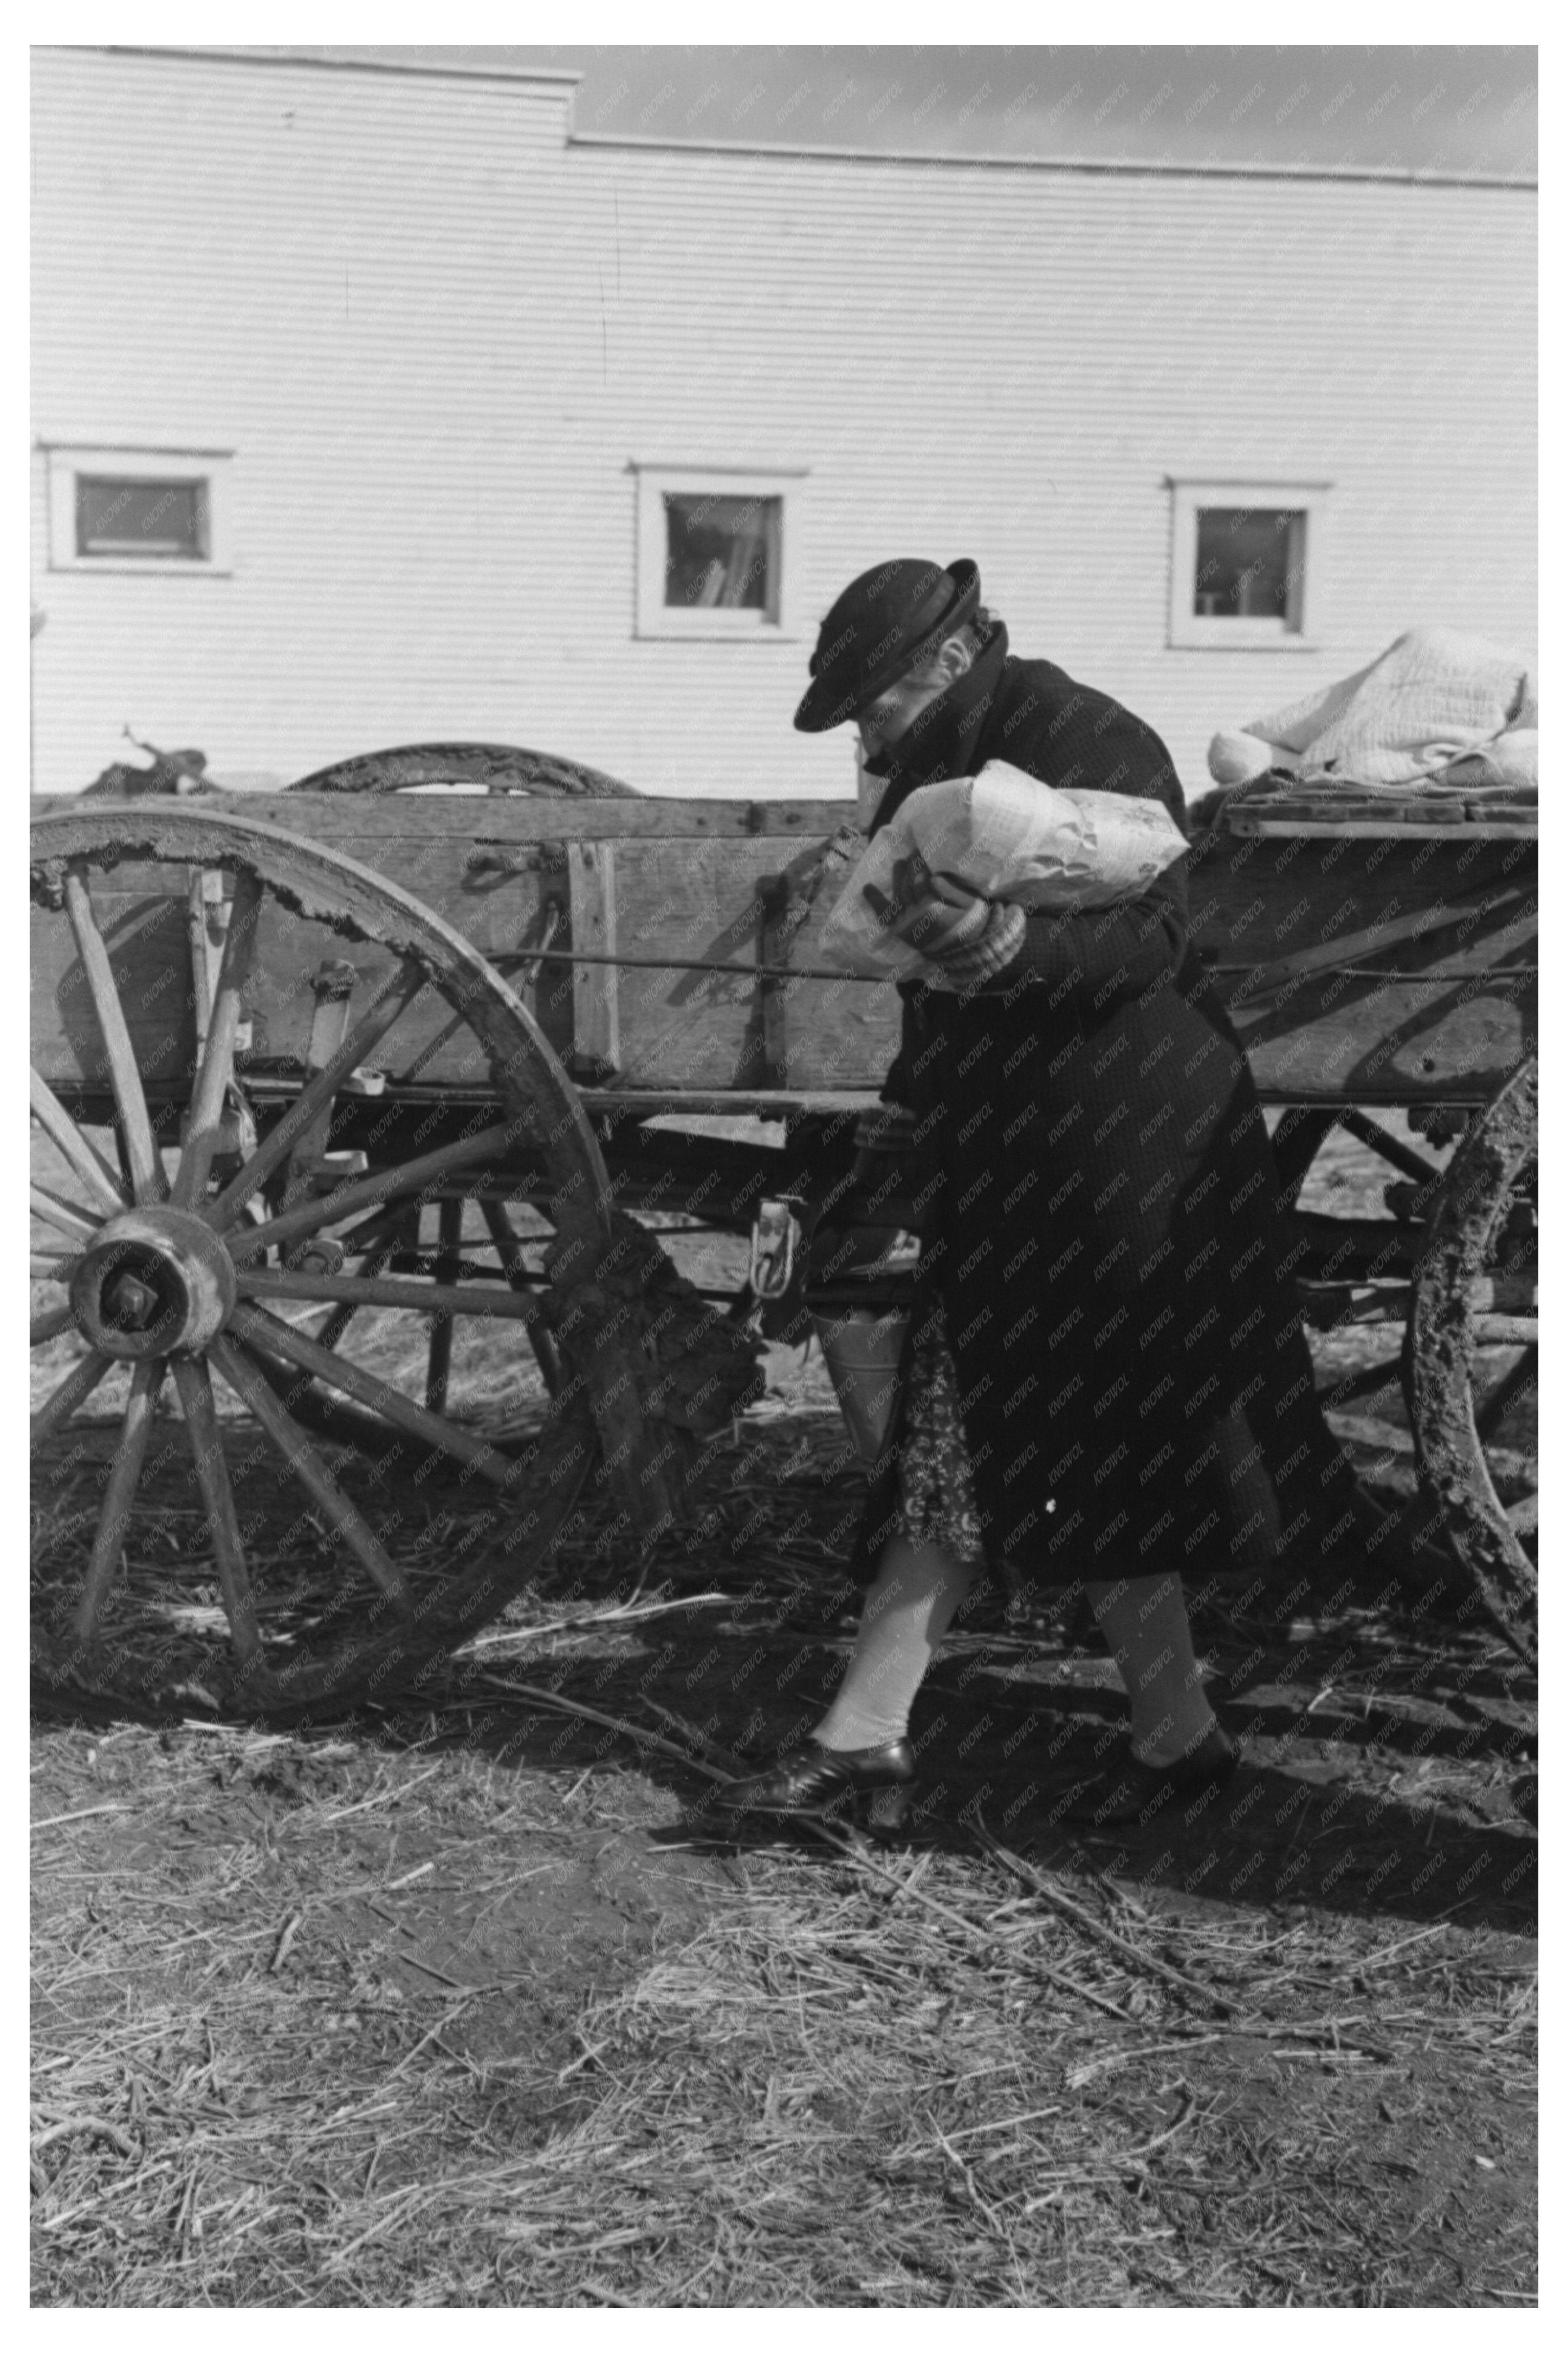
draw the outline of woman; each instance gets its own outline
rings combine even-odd
[[[1210,1797],[1234,1772],[1237,1754],[1210,1710],[1192,1647],[1183,1582],[1268,1558],[1323,1528],[1325,1494],[1346,1510],[1350,1475],[1320,1419],[1305,1342],[1281,1263],[1280,1210],[1271,1147],[1243,1053],[1187,940],[1185,874],[1180,862],[1136,899],[1073,917],[992,905],[983,927],[931,901],[890,911],[926,959],[929,977],[903,987],[904,1036],[884,1094],[915,1112],[939,1219],[926,1229],[888,1469],[875,1483],[859,1552],[873,1578],[845,1684],[808,1741],[726,1796],[738,1810],[812,1812],[848,1793],[874,1794],[882,1820],[896,1820],[914,1771],[906,1733],[910,1702],[951,1619],[987,1558],[1038,1587],[1083,1589],[1124,1678],[1131,1714],[1127,1753],[1067,1810],[1108,1825]],[[1168,751],[1144,722],[1048,662],[1013,658],[1005,627],[984,610],[975,565],[895,560],[852,582],[825,619],[795,725],[808,733],[855,721],[868,775],[884,781],[873,832],[917,786],[1004,761],[1048,785],[1159,797],[1180,820],[1184,799]]]

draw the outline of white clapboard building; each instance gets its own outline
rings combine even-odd
[[[121,731],[205,753],[216,776],[286,781],[347,754],[411,742],[477,738],[562,753],[658,793],[825,796],[853,789],[848,733],[805,739],[790,728],[818,619],[847,578],[883,555],[972,556],[1018,651],[1049,656],[1146,715],[1199,789],[1209,736],[1356,668],[1411,623],[1446,623],[1530,649],[1535,634],[1534,188],[1514,182],[1326,171],[982,163],[587,134],[574,126],[574,77],[219,51],[69,48],[34,52],[33,784],[76,790],[127,750]]]

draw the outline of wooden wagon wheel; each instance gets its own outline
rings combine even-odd
[[[1454,1543],[1451,1515],[1422,1472],[1422,1419],[1432,1411],[1427,1384],[1416,1407],[1417,1308],[1432,1309],[1434,1221],[1446,1200],[1451,1212],[1458,1158],[1448,1170],[1392,1133],[1384,1120],[1355,1105],[1292,1107],[1274,1129],[1275,1152],[1290,1218],[1292,1255],[1319,1376],[1319,1398],[1337,1440],[1350,1449],[1361,1477],[1392,1492],[1384,1497],[1403,1518],[1419,1484],[1426,1492],[1426,1526],[1411,1522],[1414,1537],[1442,1532],[1457,1553],[1468,1588],[1476,1589],[1468,1546]],[[1467,1392],[1482,1473],[1521,1544],[1532,1542],[1534,1481],[1531,1434],[1517,1425],[1529,1420],[1536,1375],[1532,1236],[1529,1237],[1527,1271],[1495,1266],[1471,1282],[1465,1302],[1472,1312]],[[1363,1162],[1381,1160],[1392,1177],[1383,1185],[1384,1216],[1324,1214],[1333,1198],[1315,1182],[1325,1147],[1341,1130],[1363,1147]],[[1432,1553],[1420,1543],[1405,1572],[1425,1592],[1430,1581]],[[1499,1215],[1517,1226],[1531,1215],[1518,1198],[1529,1178],[1521,1176]],[[1445,1106],[1441,1116],[1450,1132],[1467,1124],[1462,1106]],[[1481,1112],[1468,1118],[1472,1135],[1490,1116]]]
[[[595,1328],[612,1231],[605,1165],[570,1082],[521,1002],[460,935],[397,886],[343,856],[250,819],[166,805],[57,813],[35,824],[31,866],[37,923],[56,927],[77,1000],[89,1009],[124,1175],[101,1153],[44,1079],[35,1076],[31,1105],[65,1175],[33,1191],[34,1214],[51,1240],[32,1265],[47,1289],[32,1324],[33,1346],[54,1356],[33,1426],[36,1511],[47,1538],[35,1560],[34,1689],[54,1702],[181,1711],[195,1701],[289,1718],[394,1687],[496,1613],[545,1557],[573,1507],[599,1436],[637,1414],[623,1368],[636,1334],[603,1344]],[[393,1305],[519,1333],[539,1307],[507,1286],[311,1274],[301,1250],[364,1257],[363,1230],[394,1204],[453,1189],[474,1167],[522,1148],[541,1168],[557,1241],[551,1329],[569,1335],[567,1380],[521,1455],[430,1404],[430,1366],[420,1368],[421,1396],[289,1320],[289,1310]],[[431,988],[463,1016],[479,1041],[500,1109],[463,1138],[257,1218],[257,1198],[345,1078]],[[93,902],[93,881],[126,859],[234,875],[230,919],[194,1071],[151,1108],[131,1034],[145,1008],[127,1003]],[[235,1153],[235,1056],[259,926],[280,911],[388,952],[393,977],[261,1142]],[[395,1440],[458,1472],[468,1499],[460,1512],[412,1511],[388,1456]],[[356,1457],[328,1454],[283,1400],[314,1381],[336,1394],[357,1424],[332,1434],[372,1442]],[[304,1506],[263,1560],[269,1525],[257,1483],[268,1478]],[[89,1528],[68,1504],[105,1434]],[[85,1408],[119,1389],[118,1431],[93,1429]],[[158,1421],[171,1387],[184,1430]],[[181,1501],[170,1487],[188,1457]]]
[[[253,1337],[260,1369],[299,1422],[315,1434],[357,1447],[374,1461],[395,1447],[405,1468],[420,1468],[443,1451],[388,1418],[351,1388],[355,1355],[397,1356],[399,1388],[422,1399],[427,1413],[483,1421],[487,1437],[502,1445],[538,1417],[529,1407],[528,1357],[540,1376],[535,1401],[560,1396],[567,1380],[544,1269],[529,1266],[524,1244],[553,1241],[553,1231],[519,1233],[512,1210],[493,1185],[476,1194],[458,1178],[429,1198],[392,1198],[383,1212],[325,1226],[295,1255],[285,1296],[318,1304],[322,1317],[309,1336],[345,1360],[342,1377],[330,1380]],[[518,1349],[498,1368],[492,1348],[499,1323]],[[495,1420],[500,1408],[481,1392],[494,1389],[499,1377],[516,1409]],[[491,1376],[479,1384],[464,1358],[465,1343]],[[497,1301],[498,1278],[510,1287],[516,1306],[503,1309]],[[421,1230],[432,1208],[437,1229],[432,1241]],[[453,1296],[463,1284],[478,1285],[466,1305]],[[493,1250],[497,1263],[479,1262],[475,1249]],[[478,1244],[471,1229],[481,1220],[489,1232]],[[415,1294],[409,1277],[430,1286]],[[538,1226],[531,1197],[524,1212]]]
[[[1283,1202],[1292,1216],[1292,1260],[1299,1278],[1305,1276],[1303,1300],[1321,1375],[1329,1341],[1347,1343],[1355,1364],[1321,1380],[1319,1397],[1342,1437],[1375,1454],[1389,1444],[1409,1457],[1411,1440],[1393,1424],[1365,1420],[1368,1404],[1392,1405],[1401,1416],[1402,1364],[1409,1303],[1408,1278],[1424,1240],[1424,1218],[1443,1182],[1443,1167],[1389,1130],[1384,1119],[1351,1103],[1289,1106],[1274,1128],[1272,1141]],[[1361,1146],[1363,1162],[1382,1162],[1389,1176],[1383,1188],[1384,1237],[1380,1247],[1365,1216],[1341,1225],[1328,1215],[1300,1208],[1304,1195],[1313,1190],[1325,1147],[1342,1134]],[[1380,1272],[1370,1283],[1340,1279],[1367,1261]],[[1311,1279],[1326,1270],[1329,1281],[1321,1286]]]
[[[538,751],[492,744],[459,743],[396,747],[356,756],[317,771],[288,787],[289,791],[316,793],[382,793],[457,784],[493,794],[517,793],[542,797],[643,797],[635,787],[582,764]]]
[[[1536,1245],[1533,1196],[1538,1151],[1538,1069],[1532,1059],[1513,1074],[1476,1122],[1453,1158],[1431,1219],[1428,1240],[1415,1279],[1407,1358],[1410,1413],[1423,1486],[1455,1552],[1514,1650],[1533,1661],[1537,1568],[1530,1549],[1536,1532],[1536,1494],[1527,1448],[1507,1446],[1510,1419],[1534,1392],[1538,1326],[1533,1309]]]

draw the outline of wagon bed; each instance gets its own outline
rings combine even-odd
[[[86,1344],[130,1384],[107,1497],[72,1599],[35,1638],[42,1678],[62,1693],[116,1688],[104,1636],[165,1367],[197,1435],[213,1417],[207,1358],[307,1484],[344,1594],[330,1639],[291,1621],[268,1637],[210,1442],[204,1502],[218,1535],[227,1657],[205,1662],[222,1700],[279,1715],[415,1672],[494,1613],[549,1548],[585,1477],[611,1482],[629,1547],[679,1513],[680,1451],[742,1392],[739,1315],[786,1285],[792,1238],[839,1194],[899,1036],[897,992],[826,968],[820,930],[858,849],[853,805],[322,790],[212,804],[42,805],[35,836],[34,1103],[75,1171],[77,1193],[34,1202],[53,1232],[42,1257],[44,1346]],[[1331,1131],[1347,1127],[1391,1164],[1390,1219],[1295,1218],[1293,1256],[1310,1322],[1383,1321],[1405,1329],[1412,1427],[1436,1515],[1513,1641],[1527,1641],[1534,1575],[1526,1515],[1498,1493],[1486,1448],[1533,1378],[1536,839],[1520,810],[1449,813],[1379,795],[1375,801],[1235,803],[1191,856],[1192,928],[1277,1122],[1282,1184],[1294,1199]],[[499,1491],[479,1572],[439,1580],[383,1540],[342,1465],[390,1461],[395,1446]],[[470,1322],[530,1343],[547,1394],[523,1438],[448,1407],[453,1348]],[[663,1274],[646,1227],[677,1216],[752,1240],[727,1335]],[[363,1375],[343,1338],[358,1316],[419,1312],[428,1319],[426,1358],[398,1383]],[[115,1324],[115,1302],[199,1288],[211,1274],[218,1303],[139,1333]],[[39,1433],[47,1455],[89,1405],[79,1369],[46,1400]],[[1433,1139],[1466,1137],[1448,1172],[1387,1125],[1392,1112]],[[172,1213],[205,1221],[226,1197],[220,1265]],[[698,1133],[716,1113],[772,1123],[743,1136]],[[83,1128],[112,1127],[121,1165],[101,1164]]]

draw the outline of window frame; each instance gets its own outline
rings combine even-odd
[[[48,474],[50,571],[93,575],[138,575],[164,578],[207,578],[231,575],[233,568],[228,477],[233,449],[72,444],[43,444]],[[80,553],[77,545],[79,479],[206,485],[207,550],[201,555]]]
[[[637,639],[721,642],[754,646],[799,642],[800,633],[794,589],[800,505],[798,492],[809,471],[805,468],[674,465],[664,461],[630,461],[636,487],[636,596],[634,635]],[[778,499],[781,503],[776,617],[763,608],[681,607],[664,603],[668,543],[664,500],[667,494],[698,497]]]
[[[1172,499],[1168,645],[1175,649],[1284,651],[1318,649],[1331,481],[1259,476],[1232,477],[1170,473],[1164,479]],[[1287,617],[1199,615],[1194,611],[1199,512],[1214,508],[1296,512],[1302,516],[1303,554]]]

